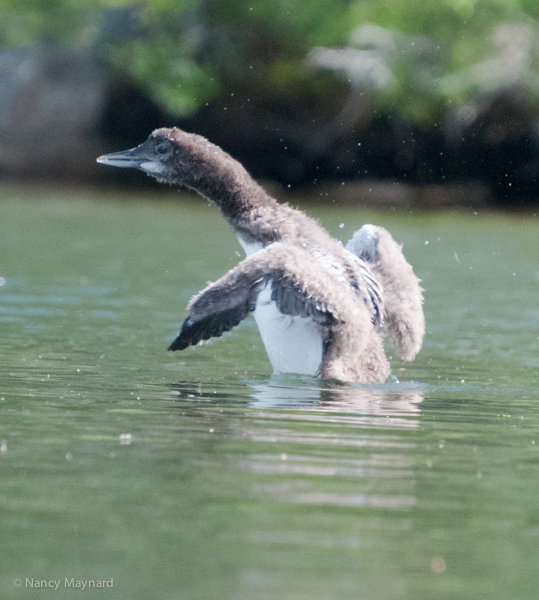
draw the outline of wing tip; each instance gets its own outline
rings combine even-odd
[[[186,348],[189,344],[184,342],[186,341],[182,339],[181,340],[181,335],[176,338],[168,348],[168,351],[175,351],[180,350],[180,351]]]

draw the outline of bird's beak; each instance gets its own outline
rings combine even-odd
[[[136,147],[128,150],[104,155],[97,158],[97,162],[101,164],[123,168],[136,168],[156,177],[160,176],[166,169],[164,165],[150,152],[146,143],[144,143]]]
[[[147,159],[140,150],[140,146],[127,150],[108,154],[100,156],[97,160],[98,163],[110,166],[125,168],[141,168],[142,163],[149,159]]]

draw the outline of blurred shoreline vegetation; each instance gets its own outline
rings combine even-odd
[[[274,96],[292,96],[342,89],[337,79],[368,97],[374,109],[394,113],[405,121],[433,127],[449,112],[510,87],[519,89],[529,105],[536,107],[539,96],[539,4],[534,0],[441,0],[433,4],[417,0],[309,0],[254,0],[250,2],[226,0],[3,0],[0,10],[0,47],[7,49],[43,43],[92,48],[113,77],[130,79],[137,83],[160,108],[173,117],[187,117],[222,93],[237,92],[270,99]]]
[[[373,181],[429,187],[430,197],[443,185],[446,199],[433,202],[442,205],[536,205],[539,197],[539,3],[535,0],[346,0],[77,0],[2,0],[0,7],[0,46],[7,83],[3,92],[5,122],[12,120],[0,170],[20,175],[32,174],[105,177],[88,166],[107,143],[111,149],[136,144],[155,127],[176,125],[205,136],[240,160],[255,178],[277,182],[285,190],[318,185],[325,181],[339,184],[343,201],[345,181],[367,182],[367,192],[354,195],[356,202],[369,196]],[[103,89],[99,99],[91,81],[80,82],[84,70],[76,65],[82,63]],[[69,72],[54,56],[54,49],[73,58]],[[83,100],[92,94],[96,96],[91,115]],[[92,126],[93,146],[86,142],[86,133]],[[36,88],[28,93],[33,68]],[[50,152],[54,136],[57,155]],[[409,203],[406,191],[400,204]],[[72,122],[64,116],[70,110]]]

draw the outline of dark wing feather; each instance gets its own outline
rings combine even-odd
[[[311,317],[321,326],[330,326],[335,320],[330,303],[320,298],[316,299],[304,291],[301,282],[304,273],[312,264],[312,257],[303,249],[275,243],[246,258],[239,265],[194,297],[189,305],[190,314],[183,324],[179,334],[168,350],[180,350],[212,337],[218,337],[235,327],[255,309],[258,294],[269,282],[272,286],[272,300],[283,314],[292,316]]]
[[[384,301],[380,285],[372,273],[368,265],[363,258],[357,256],[350,252],[350,261],[355,268],[355,273],[352,277],[352,284],[360,293],[365,294],[365,301],[369,302],[373,317],[374,324],[380,327],[384,327]]]
[[[278,279],[274,278],[271,280],[272,286],[272,300],[275,301],[277,308],[284,314],[292,316],[307,317],[311,317],[320,325],[328,326],[334,323],[335,319],[326,302],[320,302],[309,296],[298,288],[288,277],[284,276]]]
[[[254,308],[250,304],[245,302],[237,306],[227,310],[211,314],[199,320],[195,320],[189,317],[183,323],[180,333],[168,349],[172,351],[185,349],[190,345],[195,345],[201,341],[210,339],[212,337],[220,337],[224,332],[229,331],[240,323]]]

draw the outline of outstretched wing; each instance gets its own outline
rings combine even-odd
[[[234,308],[217,312],[197,320],[189,316],[183,323],[180,333],[168,349],[173,351],[176,350],[182,350],[191,345],[195,345],[201,341],[210,339],[212,337],[220,337],[224,332],[229,331],[237,325],[254,310],[254,305],[247,301]]]
[[[319,281],[321,275],[313,267],[312,257],[306,249],[275,243],[248,257],[216,282],[211,284],[192,299],[189,305],[189,315],[183,324],[179,334],[168,350],[180,350],[204,340],[219,336],[235,327],[255,309],[258,295],[267,284],[271,283],[272,292],[271,299],[283,314],[292,316],[311,317],[321,326],[328,326],[335,321],[335,310],[329,297],[325,297]]]

